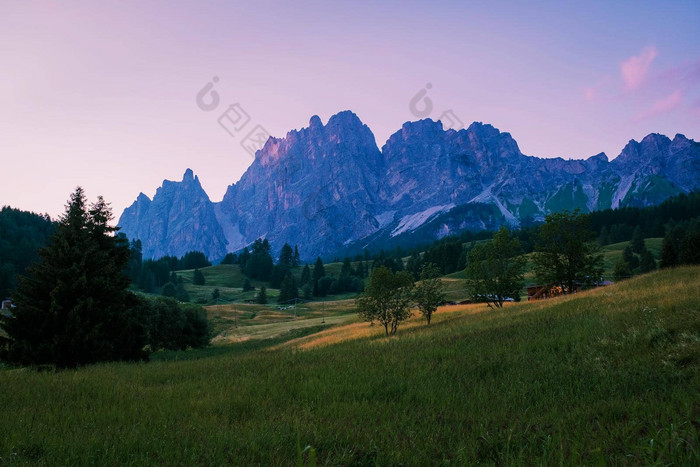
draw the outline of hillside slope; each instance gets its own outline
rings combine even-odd
[[[541,464],[697,464],[700,460],[700,266],[655,272],[606,288],[547,301],[515,304],[501,311],[471,309],[454,313],[438,312],[430,328],[417,319],[400,329],[396,338],[382,338],[380,329],[363,324],[370,336],[299,350],[299,344],[260,352],[263,343],[232,345],[203,351],[161,355],[171,360],[145,364],[109,364],[52,374],[22,370],[0,371],[0,404],[8,409],[0,420],[0,462],[74,464],[294,464],[298,446],[312,445],[321,463],[338,464]]]

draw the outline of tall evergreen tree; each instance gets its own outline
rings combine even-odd
[[[238,258],[238,260],[241,270],[244,270],[248,261],[250,257],[250,252],[247,246],[246,246],[243,251]]]
[[[196,285],[201,285],[199,286],[205,285],[206,281],[204,276],[201,271],[197,268],[196,268],[193,273],[193,284]]]
[[[622,256],[624,261],[628,264],[632,271],[638,268],[639,264],[639,260],[637,256],[633,252],[633,248],[629,245],[624,248]]]
[[[343,263],[341,267],[341,274],[340,272],[341,277],[354,275],[354,271],[349,257],[346,256],[343,261]]]
[[[641,229],[639,225],[635,227],[630,245],[633,252],[638,254],[642,254],[645,249],[645,242],[643,234]]]
[[[260,288],[259,292],[256,297],[256,303],[261,304],[265,304],[267,303],[267,299],[266,288],[263,284]]]
[[[294,251],[288,243],[284,243],[280,253],[278,264],[287,268],[292,268],[294,261]]]
[[[300,284],[302,287],[307,284],[311,283],[311,273],[310,269],[308,265],[305,265],[302,271],[300,282]]]
[[[325,291],[323,294],[319,287],[319,280],[325,276],[325,269],[322,260],[318,256],[314,266],[312,277],[313,281],[313,296],[320,296],[325,295]]]
[[[317,259],[314,266],[313,273],[312,277],[314,281],[318,281],[321,277],[325,276],[325,268],[323,263],[320,257],[317,257]]]
[[[678,263],[678,253],[675,246],[674,242],[671,236],[667,234],[662,241],[662,245],[660,263],[660,268],[667,268],[676,266]]]
[[[297,245],[295,245],[294,250],[292,265],[294,267],[298,267],[301,263],[300,256]]]
[[[680,243],[679,256],[679,261],[684,264],[700,264],[700,230],[693,230],[691,226],[685,234]]]
[[[298,290],[296,282],[294,278],[291,273],[287,273],[282,283],[278,300],[279,303],[285,303],[298,298]]]
[[[111,210],[102,197],[88,209],[83,190],[79,186],[71,196],[67,208],[47,246],[40,251],[40,262],[29,270],[29,275],[21,280],[15,298],[17,306],[12,317],[5,318],[3,326],[14,342],[8,355],[9,359],[24,364],[55,364],[60,367],[72,367],[99,361],[141,358],[144,342],[126,339],[131,328],[142,325],[128,307],[129,294],[127,290],[130,281],[123,273],[129,261],[129,243],[122,237],[113,235],[117,229],[110,226]]]
[[[227,253],[221,262],[221,264],[237,264],[238,262],[238,258],[236,254],[234,253]]]
[[[246,262],[244,270],[245,274],[254,279],[263,280],[265,281],[269,280],[274,265],[270,251],[270,245],[267,239],[263,240],[258,239],[253,243],[251,256]]]

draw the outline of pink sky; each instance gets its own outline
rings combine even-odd
[[[630,138],[639,140],[649,133],[682,134],[697,140],[700,136],[700,2],[575,2],[499,3],[497,9],[489,2],[181,2],[57,2],[31,2],[3,2],[0,8],[0,153],[2,160],[1,204],[58,216],[75,185],[82,185],[92,200],[100,193],[113,205],[116,217],[142,191],[151,197],[163,179],[180,179],[186,168],[193,168],[213,201],[221,200],[228,184],[236,182],[252,160],[240,144],[243,134],[229,134],[216,121],[226,107],[237,102],[251,118],[247,130],[258,124],[275,137],[306,125],[315,113],[324,121],[341,110],[352,109],[373,130],[379,146],[406,121],[415,120],[407,104],[428,82],[432,85],[427,94],[434,104],[433,119],[449,108],[466,124],[480,120],[512,134],[525,154],[543,157],[587,157],[602,151],[614,158]],[[195,96],[215,75],[219,79],[214,88],[222,101],[215,111],[205,112],[196,105]]]

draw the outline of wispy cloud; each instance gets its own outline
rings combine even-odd
[[[640,54],[627,59],[620,64],[620,69],[625,91],[631,91],[637,89],[643,84],[648,74],[651,63],[657,57],[658,53],[655,47],[651,46],[647,46],[642,50]]]
[[[638,113],[635,118],[636,122],[643,120],[663,114],[667,113],[677,108],[682,104],[683,96],[682,91],[677,90],[665,97],[654,102],[654,104],[649,108]]]
[[[597,91],[596,87],[592,86],[587,86],[582,89],[583,97],[586,101],[594,101],[597,95]]]

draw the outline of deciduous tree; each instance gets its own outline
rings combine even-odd
[[[384,327],[386,336],[396,334],[399,324],[410,317],[410,307],[413,297],[412,291],[414,284],[411,274],[404,271],[393,273],[388,267],[381,266],[372,270],[370,274],[368,284],[363,294],[356,299],[358,313],[363,320],[371,322],[377,321]]]
[[[437,310],[438,306],[444,302],[445,298],[444,290],[445,288],[444,284],[440,278],[440,271],[434,264],[430,263],[422,266],[420,277],[420,282],[416,285],[413,298],[418,308],[426,319],[429,326],[433,313]]]
[[[522,288],[526,259],[521,254],[520,241],[512,236],[506,228],[502,227],[489,242],[476,244],[469,253],[465,271],[467,278],[467,286],[473,300],[485,302],[501,309],[506,298],[518,297]]]
[[[536,250],[533,256],[534,266],[537,279],[543,284],[560,286],[567,293],[572,293],[577,285],[589,285],[599,281],[603,271],[602,265],[603,257],[598,253],[599,249],[595,234],[589,227],[589,216],[582,214],[577,210],[572,213],[567,211],[551,214],[546,217],[545,223],[541,226],[537,235]]]

